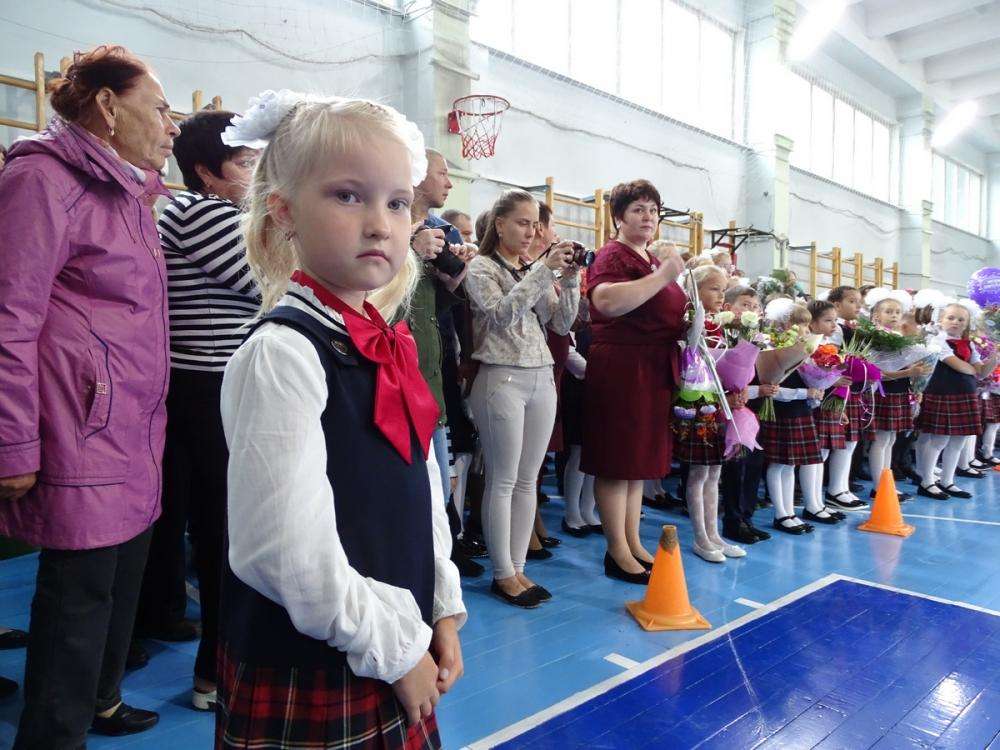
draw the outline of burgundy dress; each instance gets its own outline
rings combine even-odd
[[[671,283],[644,304],[627,314],[614,318],[603,317],[591,303],[592,337],[587,359],[585,408],[581,471],[602,478],[624,480],[657,479],[669,474],[672,446],[670,418],[674,388],[679,378],[678,342],[685,335],[684,314],[687,298],[679,285]],[[587,275],[588,295],[600,284],[633,281],[650,274],[659,264],[655,258],[648,262],[628,246],[613,239],[601,249]]]

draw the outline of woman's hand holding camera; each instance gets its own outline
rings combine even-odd
[[[564,275],[577,273],[580,268],[573,263],[574,250],[572,241],[563,241],[554,246],[546,255],[544,259],[544,263],[548,268],[554,272],[561,271]]]

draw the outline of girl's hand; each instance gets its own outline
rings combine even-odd
[[[404,676],[392,684],[393,691],[406,712],[408,723],[414,725],[431,716],[440,698],[440,692],[437,687],[438,676],[439,672],[438,667],[429,653],[425,653],[416,666]]]
[[[761,397],[773,397],[777,395],[779,390],[779,386],[771,384],[760,384],[758,392]]]
[[[821,401],[823,399],[824,393],[821,389],[813,388],[807,389],[807,398],[811,400],[817,401]]]
[[[834,387],[849,387],[853,382],[852,378],[846,377],[841,377],[834,383]]]
[[[746,405],[742,394],[738,393],[730,393],[726,392],[726,399],[731,409],[739,409]]]
[[[438,670],[437,689],[442,695],[448,692],[453,685],[464,674],[464,666],[459,637],[454,617],[441,618],[434,626],[432,640],[430,646],[431,652],[437,661]]]

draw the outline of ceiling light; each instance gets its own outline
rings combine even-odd
[[[790,41],[788,49],[788,57],[793,60],[801,60],[811,55],[824,39],[834,28],[846,8],[847,2],[843,0],[826,0],[811,9],[797,26]]]
[[[977,114],[979,109],[977,101],[966,101],[956,106],[943,118],[935,129],[932,139],[932,147],[942,147],[949,143],[971,125]]]

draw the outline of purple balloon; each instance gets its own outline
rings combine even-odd
[[[995,306],[1000,305],[1000,268],[994,267],[986,267],[974,273],[968,283],[968,292],[971,299],[983,307]]]

